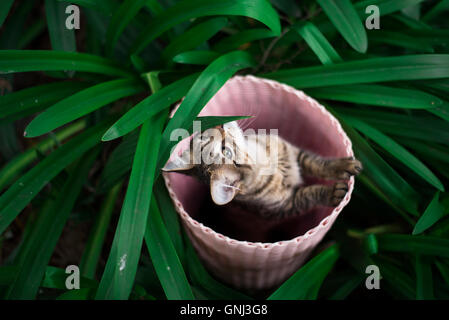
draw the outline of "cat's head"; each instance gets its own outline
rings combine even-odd
[[[163,170],[171,172],[179,172],[195,176],[206,182],[210,185],[210,191],[213,201],[218,205],[223,205],[229,203],[244,187],[242,181],[245,174],[245,170],[251,169],[252,160],[247,151],[247,146],[243,132],[236,122],[231,122],[218,127],[212,128],[198,134],[195,134],[190,144],[190,148],[184,151],[181,156],[167,163]]]

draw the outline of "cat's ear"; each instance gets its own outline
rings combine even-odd
[[[211,197],[215,204],[220,205],[224,205],[232,201],[236,194],[236,189],[232,187],[228,186],[218,179],[212,179],[211,182],[210,187]]]
[[[172,160],[167,162],[165,166],[162,169],[163,171],[170,172],[184,171],[192,169],[194,165],[190,159],[190,152],[186,151],[184,151],[181,156],[176,157]]]

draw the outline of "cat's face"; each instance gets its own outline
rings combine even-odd
[[[251,169],[251,160],[246,149],[245,139],[242,131],[236,122],[230,122],[220,127],[212,128],[194,136],[189,149],[184,151],[182,155],[174,160],[167,163],[163,170],[168,171],[182,172],[199,177],[200,179],[205,180],[210,186],[211,197],[217,205],[223,205],[229,203],[244,187],[242,181],[244,178],[245,170]]]

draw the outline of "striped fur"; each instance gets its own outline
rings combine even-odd
[[[203,133],[200,138],[193,139],[191,145],[188,156],[193,160],[193,150],[201,148],[203,158],[200,164],[178,166],[171,164],[168,171],[180,171],[196,177],[210,185],[212,199],[219,205],[227,203],[232,200],[252,209],[267,218],[281,218],[301,214],[317,206],[337,206],[345,195],[348,189],[347,182],[350,176],[358,174],[362,168],[361,162],[353,158],[324,158],[305,150],[301,150],[278,136],[268,136],[252,134],[244,135],[236,123],[231,123],[220,128],[221,137],[213,139],[211,134]],[[316,185],[304,186],[302,176],[309,176],[338,181],[331,185]],[[211,164],[211,159],[220,160]]]

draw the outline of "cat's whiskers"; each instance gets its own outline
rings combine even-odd
[[[222,186],[233,189],[241,191],[241,189],[237,187],[229,185],[222,183],[221,184]]]

